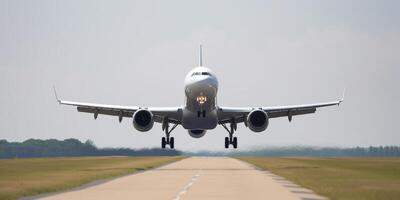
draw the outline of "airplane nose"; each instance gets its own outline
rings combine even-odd
[[[217,83],[216,81],[213,77],[209,76],[205,76],[207,77],[203,77],[197,81],[196,80],[196,84],[203,88],[211,87],[213,88],[217,88]]]
[[[213,97],[215,94],[217,90],[217,84],[214,78],[210,77],[205,77],[200,80],[199,80],[194,84],[196,85],[195,88],[196,88],[195,91],[200,94],[201,93],[205,94],[206,96]]]
[[[194,99],[201,98],[198,100],[202,101],[203,97],[208,98],[206,99],[213,98],[216,96],[218,84],[216,80],[212,77],[209,77],[205,76],[203,77],[196,77],[196,80],[192,80],[192,82],[186,86],[186,92],[189,97],[190,95],[190,98]]]

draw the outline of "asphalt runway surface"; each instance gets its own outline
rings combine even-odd
[[[223,157],[192,157],[158,168],[118,178],[99,184],[43,197],[40,199],[63,200],[82,199],[91,200],[108,199],[106,200],[129,199],[181,200],[190,199],[190,200],[225,199],[233,200],[240,199],[250,199],[255,200],[259,199],[316,200],[322,200],[326,198],[314,194],[312,191],[301,187],[281,177],[275,175],[267,171],[260,170],[249,164],[233,158]]]

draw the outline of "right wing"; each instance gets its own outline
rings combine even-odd
[[[340,101],[327,102],[323,103],[307,104],[303,105],[285,106],[264,107],[262,108],[266,113],[267,111],[269,118],[283,117],[287,116],[290,117],[295,115],[299,115],[315,113],[317,108],[331,106],[336,105],[340,105],[340,103],[344,100],[338,100]]]
[[[263,107],[258,108],[250,107],[219,107],[218,114],[219,122],[220,124],[229,123],[232,121],[239,123],[241,122],[245,122],[247,116],[252,110],[260,109],[266,112],[269,118],[286,117],[291,121],[293,116],[297,115],[301,115],[315,113],[317,108],[331,106],[336,105],[340,105],[344,98],[344,92],[341,100],[329,102],[322,103],[308,104],[301,105],[285,106]]]
[[[55,88],[54,90],[57,101],[62,105],[66,105],[75,106],[79,112],[93,113],[96,120],[98,115],[99,114],[115,116],[119,116],[118,117],[120,123],[122,121],[123,117],[127,117],[131,118],[136,111],[140,109],[145,109],[151,111],[154,116],[154,121],[156,122],[163,123],[166,118],[169,123],[177,124],[181,124],[182,107],[149,107],[129,106],[111,105],[92,103],[79,102],[69,101],[60,100],[57,95]]]

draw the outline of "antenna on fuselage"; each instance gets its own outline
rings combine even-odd
[[[202,66],[202,46],[200,43],[199,52],[199,66]]]

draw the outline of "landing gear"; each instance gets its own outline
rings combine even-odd
[[[178,124],[174,124],[170,131],[169,128],[169,123],[167,118],[165,118],[163,122],[162,127],[163,131],[165,131],[166,137],[162,137],[161,144],[161,146],[163,149],[166,148],[166,145],[169,145],[171,149],[174,149],[174,137],[170,137],[170,133],[176,128]]]
[[[166,145],[169,144],[171,149],[175,148],[174,147],[174,137],[169,137],[171,138],[166,137],[162,137],[161,146],[163,149],[166,148]]]
[[[235,148],[236,150],[237,146],[237,137],[233,137],[229,138],[230,137],[225,137],[225,148],[229,148],[229,145],[232,144],[233,148]]]
[[[231,143],[236,150],[237,147],[237,137],[234,137],[232,143]]]
[[[162,137],[161,143],[161,147],[164,149],[166,146],[166,142],[167,144],[166,139],[165,137]]]
[[[225,148],[229,148],[229,145],[232,144],[233,148],[237,149],[237,137],[233,137],[233,134],[236,129],[237,129],[237,125],[233,117],[230,121],[230,128],[229,130],[225,123],[221,124],[228,132],[229,133],[229,137],[225,137]]]
[[[173,149],[174,149],[174,137],[171,137],[170,140],[170,148]]]

